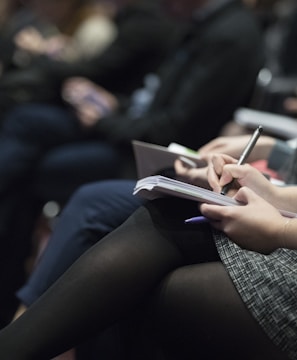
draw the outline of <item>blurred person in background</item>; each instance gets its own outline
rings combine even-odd
[[[31,155],[38,155],[21,178],[17,175],[15,179],[1,195],[1,207],[6,214],[0,231],[3,235],[4,226],[9,232],[7,245],[0,262],[0,285],[3,290],[1,300],[0,323],[8,321],[16,304],[12,290],[19,286],[25,276],[23,260],[31,246],[31,238],[36,219],[40,212],[43,201],[55,199],[64,202],[78,185],[98,178],[100,173],[112,177],[117,174],[119,165],[112,149],[104,144],[92,143],[85,142],[83,148],[77,141],[90,140],[89,136],[77,121],[72,109],[64,104],[60,107],[51,105],[47,107],[40,104],[14,110],[21,116],[24,127],[19,127],[9,116],[5,122],[13,131],[35,134],[36,138],[27,139]],[[144,75],[148,72],[154,71],[164,57],[174,37],[175,28],[160,9],[158,1],[145,1],[123,0],[116,3],[117,34],[109,47],[97,57],[93,65],[89,67],[90,61],[76,61],[69,63],[51,59],[42,55],[38,57],[40,66],[31,66],[39,72],[45,71],[55,84],[70,73],[78,73],[87,71],[89,75],[95,72],[98,78],[120,93],[127,92],[137,83],[141,83]],[[12,164],[13,172],[27,166],[28,154],[22,152],[19,135],[13,140],[14,146],[10,146],[13,137],[4,135],[6,131],[2,127],[0,143],[6,153],[2,159],[12,156],[18,147],[22,159]],[[49,85],[42,76],[33,92],[38,97]],[[27,94],[27,83],[23,88],[17,80],[15,84],[17,92]],[[41,181],[39,175],[39,166],[44,159],[46,164],[45,168],[50,170],[40,171],[45,175]],[[45,146],[41,153],[33,144],[39,138]],[[4,275],[7,269],[13,269],[13,276],[9,279]],[[37,124],[30,125],[32,112],[34,114],[33,123],[41,115]],[[40,198],[39,185],[45,180],[42,194]],[[100,159],[105,160],[107,167],[100,167]],[[5,91],[1,92],[1,98],[5,95],[7,88],[2,81]],[[59,146],[67,144],[69,148],[63,147],[60,152]],[[24,71],[27,75],[31,79],[30,71]],[[38,136],[36,131],[39,126],[41,131]],[[22,188],[20,192],[16,189],[20,184]],[[78,131],[79,138],[72,132]],[[47,142],[54,141],[54,147]],[[49,131],[48,124],[55,132]],[[71,131],[68,127],[71,123],[73,127]],[[58,127],[62,138],[57,134]],[[50,149],[57,150],[49,154]],[[50,155],[46,161],[45,154]],[[43,121],[44,115],[48,122]],[[76,146],[72,147],[74,141]]]
[[[11,107],[20,102],[31,101],[34,94],[35,99],[50,100],[53,95],[53,80],[46,76],[45,71],[41,69],[42,59],[47,59],[48,65],[58,61],[66,66],[70,63],[89,60],[94,56],[100,55],[114,40],[117,34],[117,28],[110,14],[109,10],[105,9],[105,3],[100,4],[100,1],[86,0],[41,1],[33,0],[28,0],[21,10],[16,11],[13,17],[3,29],[1,36],[3,53],[2,58],[2,76],[0,80],[0,86],[3,91],[0,98],[3,110]]]
[[[160,3],[155,0],[135,0],[103,1],[81,4],[81,11],[75,10],[74,19],[63,26],[64,35],[50,36],[48,40],[40,35],[46,30],[38,31],[42,27],[36,25],[34,29],[25,29],[13,38],[20,44],[15,49],[10,66],[0,80],[0,88],[1,92],[0,103],[3,112],[21,103],[43,102],[62,105],[61,89],[63,82],[71,76],[82,76],[94,80],[110,91],[127,96],[133,90],[142,84],[143,76],[150,71],[154,71],[163,59],[174,37],[174,30],[172,22],[160,9]],[[75,0],[58,2],[55,7],[55,1],[37,2],[43,13],[48,6],[51,10],[52,17],[58,15],[52,10],[61,7],[65,10],[73,10],[69,5],[74,4]],[[78,26],[78,20],[81,25],[73,35],[73,41],[66,41],[69,47],[63,45],[69,34],[75,30],[74,25]],[[58,28],[53,25],[49,28],[55,35]],[[73,45],[79,41],[81,49]],[[51,44],[57,48],[53,53]],[[91,41],[98,45],[91,45]]]
[[[42,1],[34,0],[30,0],[30,5],[34,12],[37,18],[44,22],[48,29],[44,30],[44,34],[37,28],[34,25],[25,27],[15,35],[14,40],[18,52],[24,51],[23,57],[30,56],[46,55],[51,58],[70,62],[79,59],[85,60],[95,55],[100,54],[114,39],[116,35],[116,27],[113,22],[110,15],[109,9],[105,9],[105,2],[100,3],[100,0],[72,0],[52,1],[46,0]]]

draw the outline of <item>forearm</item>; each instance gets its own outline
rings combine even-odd
[[[274,190],[274,196],[273,205],[279,209],[287,210],[292,212],[296,212],[297,214],[297,186],[288,186],[286,187],[275,187]]]
[[[269,160],[276,146],[277,141],[275,138],[268,136],[261,136],[258,141],[256,145],[251,153],[249,158],[249,162],[254,161],[265,159]]]

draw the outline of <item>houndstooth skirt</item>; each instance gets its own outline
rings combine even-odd
[[[214,232],[215,242],[222,261],[228,270],[233,282],[247,307],[272,341],[290,358],[296,360],[297,358],[297,250],[279,249],[268,256],[251,251],[243,250],[231,241],[223,234],[218,232]]]

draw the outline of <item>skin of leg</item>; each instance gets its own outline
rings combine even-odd
[[[197,213],[197,204],[191,205],[189,211],[181,211],[183,202],[175,201],[171,202],[165,201],[165,207],[162,201],[148,204],[137,211],[121,226],[93,247],[75,262],[67,272],[22,316],[3,330],[0,334],[0,358],[4,360],[50,359],[117,321],[132,311],[147,298],[166,274],[185,263],[192,263],[204,261],[217,256],[209,229],[184,226],[184,219]],[[197,251],[192,251],[194,245]]]
[[[215,360],[230,359],[239,360],[284,360],[288,359],[270,340],[246,308],[232,282],[222,262],[210,262],[202,264],[185,266],[175,270],[168,275],[158,290],[154,300],[156,324],[161,341],[169,359],[181,359],[190,360],[194,359]]]

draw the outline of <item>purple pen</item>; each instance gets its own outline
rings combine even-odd
[[[198,217],[193,217],[185,220],[184,222],[188,224],[203,223],[210,221],[205,217],[203,216],[196,216]]]

